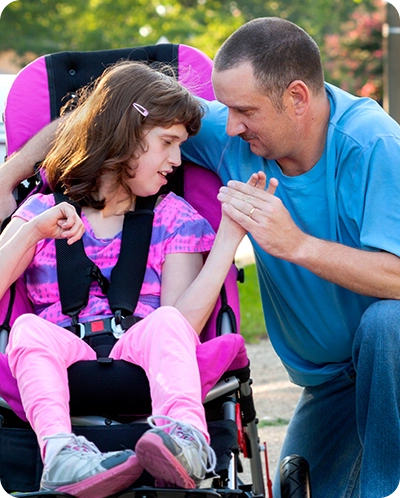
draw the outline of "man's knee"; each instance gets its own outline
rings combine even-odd
[[[367,308],[363,315],[360,323],[360,327],[369,330],[377,330],[382,328],[398,330],[400,323],[400,301],[396,300],[381,300],[377,301]]]
[[[400,335],[400,301],[396,300],[378,300],[366,309],[363,315],[355,336],[353,352],[357,356],[361,348],[370,348],[376,352],[383,349],[388,350],[392,349],[392,345],[396,345],[396,350],[398,346]]]

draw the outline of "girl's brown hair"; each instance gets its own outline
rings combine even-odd
[[[101,210],[104,206],[104,199],[99,199],[98,195],[101,177],[107,173],[115,179],[115,187],[122,186],[132,199],[131,192],[125,181],[133,177],[134,173],[128,163],[133,158],[138,158],[146,149],[145,133],[152,128],[158,126],[167,128],[175,124],[183,124],[190,136],[196,134],[200,127],[203,110],[201,103],[173,78],[143,63],[128,61],[122,61],[108,68],[93,84],[86,87],[79,92],[77,106],[61,124],[52,148],[43,163],[49,184],[53,190],[61,186],[67,195],[82,206],[90,206]],[[132,106],[134,102],[148,110],[146,118]]]

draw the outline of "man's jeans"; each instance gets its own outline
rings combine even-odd
[[[306,458],[310,465],[312,498],[382,498],[392,494],[399,485],[400,477],[400,422],[399,418],[400,400],[400,301],[382,300],[371,305],[364,314],[354,339],[352,361],[346,371],[334,379],[319,386],[305,388],[288,429],[286,439],[282,449],[281,458],[296,453]],[[275,480],[274,498],[280,498],[278,475]]]

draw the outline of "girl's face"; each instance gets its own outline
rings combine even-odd
[[[138,196],[145,197],[157,193],[161,187],[167,183],[166,175],[170,173],[181,164],[181,156],[180,145],[189,138],[186,128],[183,124],[177,124],[168,128],[160,127],[153,127],[145,136],[147,147],[147,151],[140,156],[138,160],[132,159],[131,162],[135,172],[135,176],[127,182],[131,189],[133,194]]]

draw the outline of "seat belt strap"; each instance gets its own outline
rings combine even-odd
[[[69,246],[66,239],[56,239],[57,278],[62,309],[62,313],[71,317],[78,316],[80,312],[88,303],[89,291],[90,285],[99,278],[99,274],[97,266],[88,258],[85,252],[82,239]],[[57,204],[66,201],[73,205],[76,209],[79,216],[81,215],[81,208],[77,204],[72,202],[61,192],[56,192],[53,194]]]
[[[117,263],[111,272],[110,281],[110,286],[107,293],[109,304],[113,314],[117,315],[119,311],[125,317],[133,314],[136,308],[144,278],[148,258],[151,239],[154,215],[154,209],[157,198],[157,196],[142,198],[137,198],[136,203],[135,211],[130,211],[125,214],[122,234],[121,249]]]

